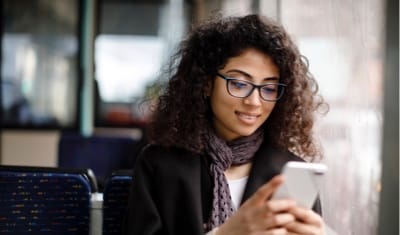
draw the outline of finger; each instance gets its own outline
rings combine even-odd
[[[283,214],[278,214],[271,216],[268,217],[265,221],[265,228],[268,229],[278,227],[284,227],[282,226],[289,223],[295,221],[295,217],[291,214],[287,213],[281,213]]]
[[[270,230],[266,231],[265,231],[258,233],[255,234],[258,235],[287,235],[287,230],[284,228],[277,228],[275,229]]]
[[[269,213],[274,213],[291,210],[296,204],[297,203],[293,200],[289,199],[279,199],[275,200],[270,200],[264,203],[264,211],[268,212]]]
[[[323,234],[323,229],[324,228],[309,224],[307,224],[297,221],[296,221],[285,224],[285,228],[288,230],[289,234],[295,234],[314,235],[319,235]]]
[[[305,222],[303,223],[311,224],[319,226],[322,226],[323,224],[323,220],[320,215],[309,209],[307,209],[300,207],[293,207],[290,209],[290,213],[291,213],[299,220]]]
[[[259,205],[260,203],[264,203],[276,190],[283,182],[283,176],[279,175],[274,177],[270,180],[270,181],[260,187],[244,204],[253,205]]]

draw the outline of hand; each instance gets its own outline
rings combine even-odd
[[[291,208],[289,212],[297,219],[292,222],[288,223],[284,226],[287,230],[289,235],[325,235],[324,228],[324,224],[323,220],[320,215],[309,209],[304,208],[298,206]]]
[[[284,226],[290,223],[295,223],[295,217],[289,211],[295,206],[295,202],[287,199],[269,200],[268,199],[283,182],[282,176],[276,176],[267,183],[262,186],[255,192],[253,196],[248,199],[225,223],[220,226],[215,235],[249,235],[253,234],[262,235],[286,235],[287,231]]]

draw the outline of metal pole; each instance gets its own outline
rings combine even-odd
[[[382,190],[380,196],[380,205],[378,231],[379,235],[399,235],[399,0],[386,0],[386,33],[384,83],[384,117],[383,128],[382,151]]]
[[[82,75],[83,83],[82,81],[81,100],[81,115],[80,122],[81,134],[84,136],[88,136],[92,135],[94,126],[94,103],[93,99],[94,67],[94,45],[95,13],[94,15],[95,7],[95,0],[84,0],[83,6],[82,29]]]

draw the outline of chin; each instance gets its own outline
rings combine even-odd
[[[252,129],[254,130],[247,130],[239,132],[240,136],[244,136],[242,137],[246,136],[249,136],[253,134],[257,129]]]

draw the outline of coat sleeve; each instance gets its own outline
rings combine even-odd
[[[152,235],[161,234],[162,224],[158,209],[157,209],[154,196],[155,196],[153,185],[153,181],[154,171],[151,164],[148,161],[146,155],[146,148],[138,157],[133,173],[132,187],[130,193],[127,211],[123,222],[122,229],[124,235]]]

